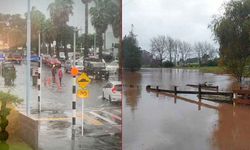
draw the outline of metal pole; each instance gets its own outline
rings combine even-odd
[[[73,141],[75,137],[75,133],[76,117],[76,76],[73,76],[72,83],[72,137]],[[75,67],[75,32],[76,32],[74,29],[74,36],[73,47],[74,45],[73,50],[73,67]]]
[[[84,122],[84,116],[83,118],[84,112],[84,99],[82,99],[82,119],[81,117],[82,121],[82,135],[83,137],[84,128],[83,130]]]
[[[73,65],[75,68],[75,54],[76,48],[75,50],[76,44],[76,30],[78,29],[75,29],[74,32],[74,39],[73,43],[74,41],[73,45],[74,43],[73,54]]]
[[[42,62],[41,64],[42,57],[41,59],[40,43],[40,31],[39,33],[38,40],[39,38],[38,45],[38,54],[39,58],[38,67],[38,107],[39,105],[38,109],[40,113],[41,111],[41,66]]]
[[[29,115],[30,113],[30,103],[29,105],[30,99],[30,62],[31,40],[31,28],[30,11],[30,0],[28,0],[28,5],[27,22],[27,41],[26,45],[27,49],[26,60],[27,61],[26,66],[26,115]]]
[[[94,34],[94,55],[96,52],[96,34]]]
[[[75,136],[75,132],[76,118],[76,76],[73,76],[72,85],[72,138],[73,140]]]

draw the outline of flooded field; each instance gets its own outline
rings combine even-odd
[[[241,149],[250,149],[250,145],[249,141],[250,135],[250,121],[248,120],[250,116],[250,106],[243,106],[237,105],[234,108],[232,104],[218,103],[204,100],[200,101],[203,105],[197,105],[198,100],[197,95],[179,95],[188,99],[175,99],[175,98],[165,94],[158,94],[146,91],[146,85],[153,85],[165,89],[173,89],[175,85],[181,90],[198,90],[194,88],[186,86],[186,84],[197,84],[206,82],[219,86],[219,91],[229,91],[236,86],[233,79],[229,76],[225,75],[205,74],[195,70],[169,69],[142,69],[141,71],[136,73],[124,72],[123,77],[124,90],[123,99],[123,149],[128,150],[144,149],[147,150],[164,150],[168,149],[175,150],[179,150],[183,149],[188,150],[209,150],[216,149],[220,150]]]

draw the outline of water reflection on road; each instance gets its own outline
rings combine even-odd
[[[204,74],[194,70],[170,69],[142,69],[141,71],[136,73],[124,72],[123,77],[124,91],[123,98],[123,149],[128,150],[144,149],[163,150],[169,149],[174,150],[192,150],[231,149],[236,149],[249,148],[249,143],[247,142],[249,138],[249,127],[250,107],[237,106],[234,110],[231,104],[220,104],[203,100],[204,105],[199,108],[197,97],[196,95],[180,95],[189,99],[194,100],[194,102],[187,100],[177,99],[176,102],[174,98],[164,94],[148,93],[145,88],[146,85],[158,85],[162,88],[172,89],[174,85],[178,85],[178,89],[187,90],[198,90],[185,86],[187,84],[195,84],[207,82],[212,84],[219,85],[221,91],[229,91],[233,84],[232,78],[226,75]]]

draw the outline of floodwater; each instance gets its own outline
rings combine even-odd
[[[185,90],[198,90],[184,85],[189,84],[197,84],[207,82],[219,86],[220,91],[228,91],[237,86],[229,75],[218,75],[207,73],[201,73],[195,70],[171,69],[142,69],[141,71],[132,73],[128,72],[123,72],[123,82],[124,86],[123,91],[123,150],[136,150],[140,149],[147,150],[164,150],[168,149],[173,150],[225,150],[246,149],[250,149],[250,120],[250,106],[237,105],[235,107],[231,104],[211,102],[204,100],[200,102],[205,105],[197,105],[198,100],[197,95],[179,95],[189,99],[177,99],[165,94],[158,94],[146,91],[146,85],[157,85],[161,88],[168,89],[173,89],[174,84],[178,86],[178,89]]]

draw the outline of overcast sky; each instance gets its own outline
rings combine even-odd
[[[177,38],[192,43],[192,44],[197,41],[207,41],[214,44],[213,37],[211,31],[208,26],[212,19],[213,15],[217,14],[222,13],[222,4],[229,0],[123,0],[123,35],[128,33],[131,29],[131,24],[135,25],[134,26],[133,31],[137,35],[139,46],[146,50],[150,50],[150,39],[158,35],[168,35],[174,38]]]
[[[24,15],[25,12],[27,12],[27,1],[29,0],[0,0],[0,13],[8,14],[16,14],[16,13]],[[73,10],[73,16],[71,16],[68,24],[79,28],[84,29],[84,13],[85,7],[81,0],[72,0],[74,1]],[[54,2],[54,0],[30,0],[31,2],[31,7],[34,6],[45,14],[48,19],[49,16],[49,11],[47,10],[48,6],[51,2]],[[83,29],[82,32],[84,31]]]

